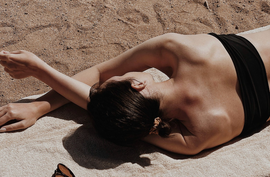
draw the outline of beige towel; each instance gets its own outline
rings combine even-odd
[[[0,177],[20,176],[27,177],[48,177],[52,175],[58,163],[63,163],[71,169],[77,177],[98,176],[184,176],[264,176],[270,175],[270,127],[267,126],[257,133],[244,139],[238,138],[226,144],[213,149],[204,151],[195,156],[187,156],[170,153],[148,144],[142,142],[133,148],[120,147],[110,143],[105,140],[98,137],[91,125],[86,111],[72,104],[69,104],[43,117],[33,126],[24,131],[11,133],[4,133],[0,134]],[[155,75],[157,80],[162,80],[167,78],[162,76],[152,69],[150,72]],[[250,32],[268,29],[270,26],[257,29]],[[34,96],[23,100],[24,102],[37,96]]]

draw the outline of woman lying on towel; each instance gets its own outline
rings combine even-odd
[[[195,154],[205,149],[214,147],[229,141],[238,135],[246,135],[263,124],[268,120],[270,112],[269,88],[268,84],[270,76],[270,41],[266,36],[270,36],[270,30],[254,34],[240,35],[223,35],[209,34],[191,35],[167,34],[153,38],[106,62],[97,65],[81,72],[71,78],[55,70],[35,55],[26,51],[16,51],[12,52],[2,51],[0,55],[1,64],[4,68],[13,78],[19,79],[32,76],[51,86],[53,90],[31,103],[12,103],[0,108],[0,132],[7,132],[26,128],[34,124],[39,117],[65,104],[70,101],[89,111],[94,127],[99,134],[106,139],[120,145],[131,145],[139,140],[143,140],[166,150],[183,154]],[[162,82],[155,82],[150,74],[141,72],[152,67],[157,68],[168,76],[169,80]],[[8,125],[4,124],[15,118],[18,122]]]

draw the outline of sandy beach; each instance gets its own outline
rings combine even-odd
[[[30,51],[34,53],[56,69],[70,76],[78,72],[101,62],[109,59],[137,45],[150,38],[163,34],[171,32],[185,34],[193,34],[214,32],[217,33],[237,33],[268,25],[270,24],[270,2],[265,0],[240,0],[236,1],[232,0],[150,0],[145,1],[139,0],[134,1],[118,0],[56,0],[44,1],[38,0],[26,1],[0,0],[0,50],[6,50],[10,51],[22,49]],[[10,102],[13,102],[29,95],[40,94],[50,90],[50,87],[34,78],[28,78],[20,80],[13,79],[6,73],[1,65],[0,67],[0,106]]]

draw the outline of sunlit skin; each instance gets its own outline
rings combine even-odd
[[[0,132],[8,132],[29,127],[35,123],[39,117],[62,106],[70,101],[86,109],[89,101],[89,91],[92,85],[98,82],[102,85],[107,82],[131,79],[131,86],[138,91],[145,97],[158,97],[160,100],[160,109],[163,113],[161,119],[166,120],[176,120],[177,124],[168,138],[163,138],[157,135],[147,135],[143,140],[166,150],[177,153],[184,154],[196,154],[205,149],[211,148],[227,142],[236,137],[242,132],[244,125],[244,112],[235,68],[229,55],[221,43],[214,37],[206,34],[192,35],[170,34],[166,34],[148,40],[141,44],[112,59],[85,70],[77,74],[71,78],[53,69],[39,58],[30,52],[22,51],[18,51],[12,52],[2,51],[0,55],[1,64],[12,77],[19,79],[32,76],[42,81],[51,86],[53,90],[33,102],[29,103],[18,104],[12,103],[0,108],[0,126],[4,126],[0,129]],[[270,36],[270,31],[269,30],[252,34],[241,35],[252,43],[256,47],[264,62],[267,74],[268,82],[270,77],[270,41],[266,36]],[[163,82],[155,82],[150,74],[141,72],[151,67],[155,67],[167,75],[169,79]],[[9,125],[4,125],[7,121],[17,119],[19,122]]]

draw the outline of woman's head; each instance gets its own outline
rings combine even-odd
[[[97,86],[93,86],[90,93],[90,101],[88,105],[88,110],[90,114],[93,121],[94,126],[97,132],[104,138],[117,144],[126,145],[131,144],[140,139],[147,136],[154,125],[154,119],[160,115],[159,106],[159,99],[155,98],[148,98],[144,97],[141,93],[132,87],[132,82],[139,82],[132,79],[125,79],[127,80],[116,81],[114,80],[106,83],[106,85],[101,87]],[[164,137],[169,133],[168,128],[162,128],[166,123],[162,122],[156,129],[161,129],[161,136],[163,132]]]

